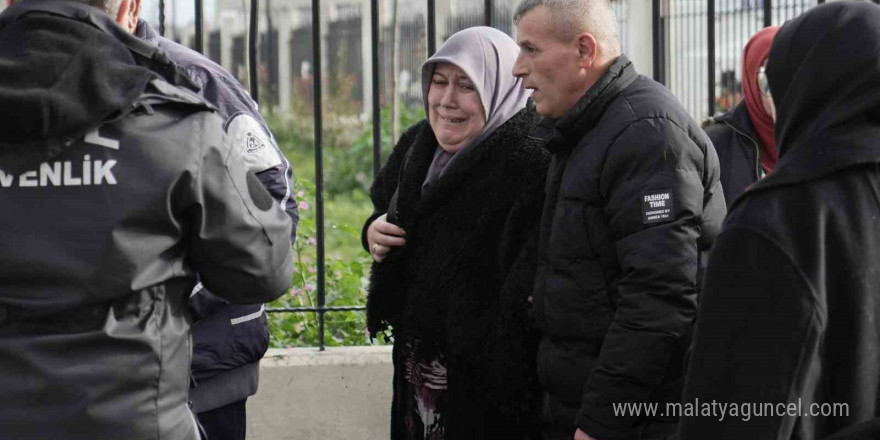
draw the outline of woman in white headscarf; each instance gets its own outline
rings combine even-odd
[[[422,80],[427,119],[409,128],[402,136],[370,190],[375,210],[364,226],[363,243],[374,259],[368,301],[368,327],[372,335],[391,329],[394,342],[394,399],[392,411],[392,439],[440,439],[529,438],[537,399],[534,365],[536,343],[529,330],[528,307],[536,263],[538,226],[543,200],[543,186],[550,155],[528,136],[538,118],[519,79],[510,74],[519,50],[512,38],[493,28],[475,27],[454,34],[423,66]]]

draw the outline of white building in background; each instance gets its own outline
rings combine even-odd
[[[310,60],[297,62],[291,59],[291,36],[296,30],[311,29],[311,0],[260,0],[259,34],[264,34],[268,28],[267,11],[278,34],[277,49],[272,53],[276,58],[277,97],[273,101],[277,111],[284,114],[291,109],[292,79],[309,74],[314,68]],[[205,0],[204,52],[247,84],[247,75],[247,42],[250,2],[246,0]],[[371,109],[372,79],[371,53],[374,47],[370,30],[370,0],[320,0],[322,40],[321,48],[324,71],[328,66],[330,58],[339,54],[328,54],[331,23],[360,16],[360,42],[358,66],[345,66],[359,77],[359,99],[353,99],[367,118]],[[617,8],[628,15],[623,19],[626,49],[642,72],[650,74],[651,64],[650,0],[629,0],[630,8]],[[437,45],[442,44],[442,39],[462,25],[483,24],[483,2],[470,0],[436,0]],[[403,49],[400,69],[401,91],[406,101],[418,101],[421,92],[419,67],[425,55],[418,55],[416,49],[426,46],[426,30],[422,30],[421,41],[404,34],[401,42],[409,49]],[[194,4],[194,0],[166,0],[167,37],[176,37],[184,44],[192,46],[194,41],[194,14],[185,14]],[[399,19],[402,24],[427,21],[427,0],[399,0]],[[511,14],[520,0],[495,0],[495,26],[510,33],[514,32]],[[393,19],[393,0],[380,0],[380,29],[389,29]],[[154,23],[158,22],[158,0],[145,0],[144,17]],[[388,49],[380,57],[385,85],[390,82]],[[219,51],[216,47],[216,36],[219,29]],[[648,8],[634,6],[644,1]],[[260,59],[264,70],[269,66]]]
[[[380,43],[373,43],[370,30],[370,0],[320,0],[322,77],[326,96],[329,84],[328,71],[331,65],[357,79],[358,84],[351,97],[352,107],[361,113],[362,119],[369,118],[372,99],[372,50],[380,50],[381,80],[380,91],[388,90],[391,84],[390,29],[393,18],[393,0],[379,0]],[[261,90],[261,94],[272,92],[266,104],[283,114],[291,110],[291,98],[311,92],[292,89],[296,78],[307,78],[316,71],[311,54],[311,0],[258,0],[260,5],[259,34],[265,34],[270,19],[274,30],[278,32],[277,44],[266,57],[260,57],[261,69],[277,82],[277,89]],[[685,19],[675,16],[674,11],[684,8],[695,14],[706,13],[706,0],[661,0],[666,30],[664,41],[666,83],[697,120],[709,115],[708,53],[705,36],[706,28],[705,19]],[[247,47],[249,0],[205,0],[205,52],[247,84]],[[420,101],[421,89],[419,70],[427,52],[427,0],[399,0],[399,18],[403,28],[398,90],[404,102],[412,104]],[[641,74],[651,76],[653,72],[653,25],[651,0],[613,0],[624,50]],[[475,0],[435,0],[436,44],[460,28],[483,23],[483,2]],[[716,98],[739,79],[742,73],[737,68],[738,53],[747,39],[748,35],[716,40],[715,76]],[[169,13],[166,21],[187,24],[174,28],[184,43],[192,45],[194,31],[191,15],[180,14],[182,3],[191,8],[195,0],[167,0]],[[493,26],[513,34],[512,14],[520,0],[494,0]],[[733,4],[735,15],[745,15],[747,9],[761,8],[762,2],[754,0],[739,2],[716,0],[716,11],[722,13]],[[345,59],[329,43],[340,40],[340,33],[345,33],[348,43],[357,45]],[[818,0],[774,0],[774,5],[785,7],[789,4],[815,5]],[[719,16],[716,27],[727,27],[733,15]],[[155,8],[159,0],[144,0],[146,9]],[[677,27],[684,24],[692,28],[691,33],[680,33]],[[355,28],[339,29],[342,21]],[[267,89],[263,80],[260,88]]]

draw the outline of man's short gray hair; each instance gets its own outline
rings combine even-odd
[[[107,14],[112,19],[116,21],[117,16],[123,0],[73,0],[85,4],[101,10]]]
[[[519,24],[523,17],[537,7],[543,6],[547,9],[553,29],[560,40],[568,42],[581,32],[588,32],[594,36],[607,55],[613,57],[618,56],[621,52],[616,19],[609,0],[522,0],[514,13],[514,23]]]

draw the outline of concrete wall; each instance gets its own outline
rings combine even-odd
[[[314,348],[284,349],[270,349],[261,364],[259,392],[247,401],[248,440],[331,440],[338,439],[385,440],[389,438],[392,370],[390,346],[328,348],[323,353]]]

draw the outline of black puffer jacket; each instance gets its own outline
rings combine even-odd
[[[738,196],[750,185],[759,180],[763,172],[759,161],[758,140],[744,99],[733,109],[710,120],[710,124],[703,128],[709,137],[717,153],[721,169],[721,181],[728,208]]]
[[[615,415],[612,403],[679,401],[684,367],[683,362],[696,312],[698,259],[717,233],[726,210],[720,185],[718,159],[706,136],[665,88],[648,78],[638,75],[629,60],[622,55],[562,120],[542,123],[537,134],[548,139],[547,147],[554,155],[548,177],[546,200],[541,223],[540,258],[534,293],[535,316],[544,336],[538,355],[539,378],[558,414],[570,413],[570,424],[601,440],[630,438],[638,424],[645,421],[633,415]]]
[[[389,201],[399,183],[398,222],[406,232],[406,247],[393,251],[385,261],[373,265],[368,300],[368,321],[373,334],[391,324],[396,338],[409,337],[432,341],[442,349],[447,361],[449,398],[445,414],[448,439],[521,438],[527,434],[529,405],[535,401],[530,393],[536,342],[529,350],[526,308],[536,265],[537,232],[549,154],[527,136],[537,119],[533,108],[523,109],[453,166],[422,198],[421,188],[438,143],[426,120],[406,131],[370,191],[376,211],[363,228],[388,209]],[[403,421],[395,409],[392,416],[392,438],[398,438]],[[395,366],[395,385],[402,379],[402,367]],[[408,150],[412,150],[405,166],[401,165]],[[411,396],[395,396],[395,403]]]
[[[775,132],[781,158],[771,173],[744,193],[733,205],[711,257],[683,402],[766,403],[774,408],[752,417],[691,417],[682,419],[681,439],[818,440],[837,433],[841,439],[879,439],[880,425],[868,421],[880,417],[880,230],[880,32],[880,7],[868,3],[836,2],[814,8],[783,26],[775,38],[766,70],[778,112]]]

